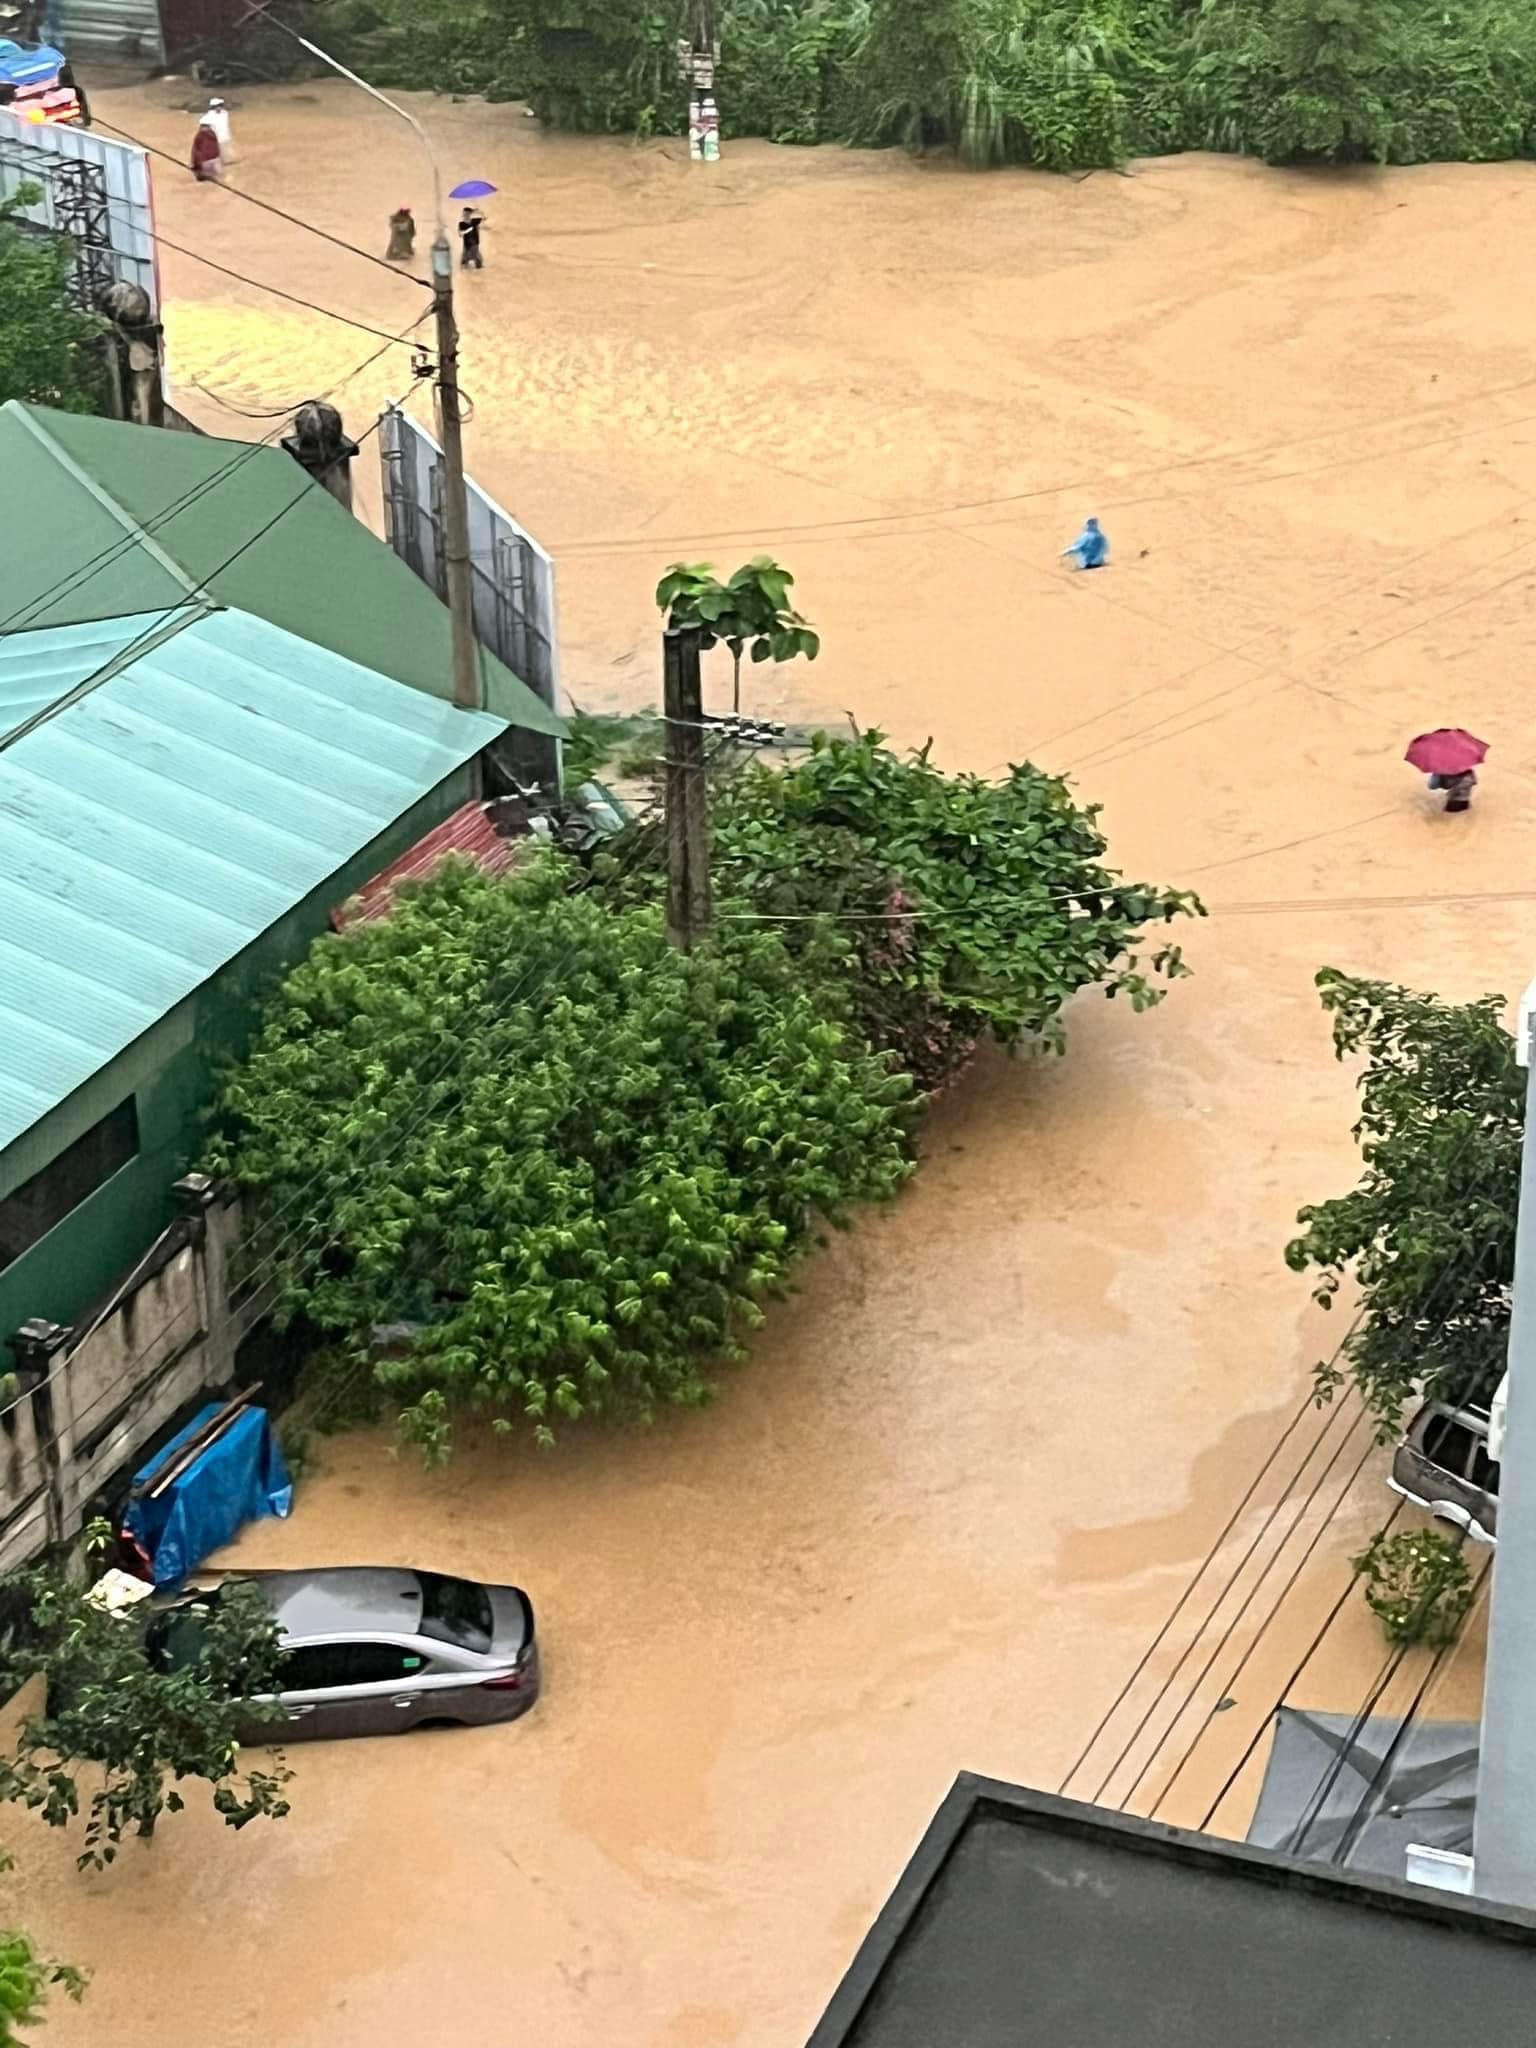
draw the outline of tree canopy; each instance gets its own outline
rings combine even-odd
[[[1139,949],[1143,930],[1201,910],[1193,895],[1129,883],[1108,866],[1096,807],[1077,805],[1066,782],[1023,763],[999,780],[940,772],[926,748],[902,757],[871,730],[848,740],[818,735],[808,755],[788,768],[753,765],[726,783],[715,808],[714,835],[717,886],[761,916],[782,918],[790,947],[801,945],[812,914],[830,913],[850,936],[843,963],[856,1016],[872,1043],[892,1051],[925,1088],[946,1079],[985,1036],[1009,1048],[1025,1040],[1059,1052],[1064,1044],[1063,1006],[1084,987],[1100,986],[1142,1010],[1161,999],[1166,982],[1186,972],[1178,945],[1159,942],[1144,961]]]
[[[618,905],[572,886],[580,871],[549,855],[509,882],[449,863],[381,920],[318,941],[273,1002],[257,1045],[225,1089],[226,1166],[281,1225],[277,1253],[287,1301],[320,1328],[363,1341],[374,1325],[406,1325],[410,1335],[378,1371],[410,1403],[408,1429],[436,1451],[452,1408],[479,1409],[548,1443],[557,1423],[616,1413],[650,1419],[664,1406],[705,1400],[714,1359],[734,1356],[821,1220],[841,1222],[852,1204],[891,1196],[909,1172],[909,1084],[852,1029],[832,931],[794,960],[771,930],[725,927],[712,945],[686,955],[667,945],[659,908]]]
[[[0,201],[0,404],[16,399],[82,413],[96,410],[103,393],[103,367],[95,344],[103,323],[75,309],[66,288],[75,256],[69,238],[38,233],[21,225],[20,210],[42,196],[39,186],[22,185],[12,199]]]
[[[1067,171],[1184,149],[1240,151],[1278,162],[1484,160],[1536,152],[1536,15],[1505,0],[1451,0],[1426,10],[1387,0],[983,0],[719,0],[719,101],[725,132],[793,143],[848,141],[951,148],[973,166],[1019,161]],[[541,119],[569,128],[676,133],[687,111],[675,51],[684,13],[638,0],[444,0],[425,14],[412,0],[378,0],[399,26],[394,52],[398,83],[416,83],[424,61],[457,89],[528,98]],[[370,64],[388,63],[388,42],[369,50]]]
[[[1359,1117],[1354,1127],[1363,1173],[1353,1192],[1303,1208],[1285,1257],[1294,1271],[1316,1271],[1315,1299],[1330,1309],[1349,1279],[1358,1291],[1359,1315],[1344,1337],[1338,1360],[1317,1367],[1319,1395],[1327,1399],[1350,1375],[1388,1430],[1417,1389],[1461,1402],[1489,1396],[1504,1368],[1523,1129],[1523,1085],[1499,995],[1460,1005],[1327,967],[1317,976],[1338,1059],[1362,1059]]]
[[[70,1582],[41,1569],[16,1573],[3,1583],[6,1595],[23,1606],[30,1622],[6,1644],[0,1682],[6,1696],[34,1677],[45,1680],[45,1704],[24,1717],[11,1753],[0,1755],[0,1798],[34,1809],[52,1826],[65,1827],[80,1815],[84,1777],[86,1825],[80,1864],[100,1867],[113,1861],[128,1826],[149,1835],[161,1813],[179,1811],[186,1803],[175,1785],[194,1777],[209,1785],[214,1809],[237,1830],[258,1816],[281,1817],[289,1811],[281,1790],[289,1773],[278,1757],[262,1769],[242,1769],[238,1734],[259,1711],[252,1702],[276,1690],[280,1658],[277,1624],[253,1587],[230,1584],[197,1612],[173,1659],[150,1656],[136,1617],[114,1617]]]

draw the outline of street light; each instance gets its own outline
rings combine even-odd
[[[438,419],[443,452],[444,494],[443,517],[443,556],[447,601],[451,622],[453,701],[457,708],[480,709],[480,672],[474,625],[467,491],[463,460],[458,367],[458,332],[454,311],[452,246],[443,208],[442,177],[438,157],[422,123],[413,114],[291,26],[268,13],[265,5],[256,5],[238,26],[259,15],[288,35],[306,51],[405,121],[416,133],[431,167],[435,231],[431,252],[431,285],[436,319]]]

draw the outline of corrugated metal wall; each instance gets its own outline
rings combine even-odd
[[[117,55],[158,67],[165,59],[158,0],[54,0],[49,13],[50,27],[60,46],[72,59],[90,54]]]
[[[58,198],[50,172],[58,159],[82,159],[102,166],[108,205],[107,226],[115,276],[143,286],[158,314],[159,297],[148,155],[141,149],[115,140],[95,130],[52,124],[30,124],[0,109],[0,197],[10,197],[23,182],[42,186],[43,198],[25,211],[25,217],[51,229],[59,227]]]

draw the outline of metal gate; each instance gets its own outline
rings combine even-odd
[[[25,122],[0,110],[0,198],[11,198],[23,184],[41,186],[42,198],[22,211],[18,218],[72,237],[77,244],[74,294],[82,305],[93,305],[98,287],[118,280],[133,283],[149,293],[153,317],[159,318],[159,295],[149,161],[145,151],[79,128]]]

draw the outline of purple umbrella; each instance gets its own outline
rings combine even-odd
[[[484,198],[495,194],[497,189],[492,183],[479,179],[472,179],[460,183],[451,189],[449,196],[454,199],[468,200]]]

